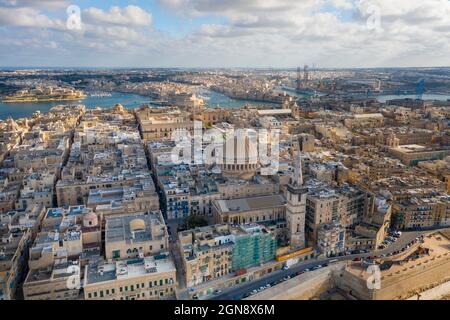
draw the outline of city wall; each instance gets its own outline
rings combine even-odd
[[[401,269],[394,273],[389,273],[383,272],[381,279],[381,289],[377,290],[370,290],[367,286],[366,277],[363,276],[365,271],[361,269],[361,274],[355,274],[355,271],[351,272],[347,270],[343,270],[341,275],[335,279],[337,287],[346,293],[359,299],[366,300],[381,300],[406,299],[419,292],[424,289],[450,280],[450,253],[446,253],[441,256],[431,258],[423,262]]]
[[[324,293],[334,288],[335,284],[334,280],[335,274],[340,272],[346,264],[341,263],[329,267],[306,273],[289,280],[248,298],[245,300],[309,300],[319,296]]]

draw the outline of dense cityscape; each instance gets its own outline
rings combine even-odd
[[[0,194],[0,299],[5,300],[264,300],[275,299],[366,300],[447,299],[450,294],[450,68],[321,69],[305,66],[291,69],[101,69],[5,69],[0,72],[2,106],[0,128],[1,189]],[[144,99],[137,105],[121,105],[121,97],[130,93]],[[25,116],[11,118],[9,110],[34,103]],[[114,105],[100,102],[120,93]],[[91,96],[99,103],[83,102]]]
[[[402,319],[427,318],[450,300],[450,0],[0,0],[0,315],[32,317],[136,317],[162,320],[217,319],[287,319],[311,315],[316,318],[381,316]]]

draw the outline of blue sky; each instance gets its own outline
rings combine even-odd
[[[219,16],[204,16],[193,18],[174,13],[170,8],[166,8],[157,3],[157,1],[151,0],[136,0],[132,1],[118,0],[109,1],[101,0],[77,0],[70,3],[77,4],[80,8],[85,9],[91,7],[95,7],[107,10],[112,6],[125,7],[129,5],[135,5],[151,13],[153,18],[153,28],[168,33],[173,36],[178,37],[185,35],[203,24],[221,24],[225,23],[225,19]]]
[[[41,0],[0,0],[0,66],[26,66],[197,67],[292,67],[305,64],[327,67],[428,66],[450,65],[450,2],[442,0],[212,0]],[[80,6],[82,26],[79,30],[68,29],[66,23],[68,5]]]

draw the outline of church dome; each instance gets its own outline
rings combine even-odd
[[[116,104],[113,109],[114,112],[117,113],[123,113],[125,109],[124,109],[123,105],[119,104]]]
[[[244,179],[249,179],[254,176],[258,168],[259,163],[258,162],[257,137],[255,132],[248,130],[241,129],[235,131],[234,135],[227,139],[224,144],[222,150],[222,163],[220,164],[220,168],[225,176],[237,176]]]

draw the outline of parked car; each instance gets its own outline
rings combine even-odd
[[[335,263],[339,261],[338,259],[333,259],[329,261],[329,264]]]

